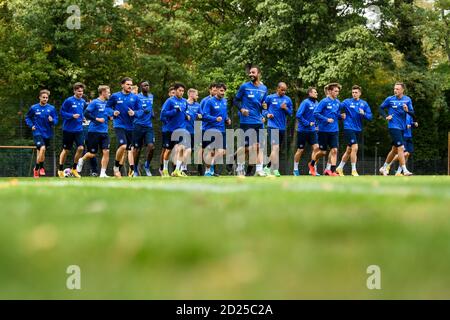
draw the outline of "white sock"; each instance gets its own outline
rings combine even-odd
[[[356,165],[356,163],[352,163],[351,165],[352,167],[352,171],[356,171],[357,170]]]
[[[326,170],[331,170],[331,166],[333,166],[329,163],[327,163]]]
[[[183,163],[181,167],[182,172],[183,171],[187,171],[187,165]]]
[[[256,167],[256,171],[258,172],[263,170],[263,165],[261,164],[257,164]]]
[[[176,166],[176,170],[180,170],[182,163],[182,161],[178,160],[177,159]]]
[[[346,162],[341,161],[341,162],[338,167],[340,169],[344,169]]]
[[[299,170],[299,162],[294,162],[294,170]]]
[[[101,175],[103,175],[101,176],[106,175],[106,169],[101,168],[103,169],[101,169]]]
[[[386,162],[383,167],[385,169],[389,166],[388,162],[387,164]]]
[[[406,166],[407,165],[405,165],[401,166],[401,167],[404,173],[409,172]]]
[[[169,160],[164,160],[163,163],[163,168],[164,170],[168,170]]]
[[[401,166],[400,165],[397,171],[397,174],[401,174],[403,170]]]
[[[239,162],[236,170],[239,171],[244,170],[244,164],[240,163]]]

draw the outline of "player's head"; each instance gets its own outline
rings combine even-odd
[[[192,101],[197,101],[198,99],[198,90],[197,90],[193,88],[192,88],[188,90],[188,98],[194,100]]]
[[[217,91],[216,96],[219,100],[220,99],[224,98],[227,88],[225,84],[222,83],[218,83],[217,86]]]
[[[307,93],[309,97],[309,98],[316,99],[318,98],[318,93],[316,88],[314,87],[309,87],[307,91]]]
[[[287,89],[288,88],[286,83],[282,82],[280,82],[277,87],[277,94],[281,97],[286,95]]]
[[[328,89],[329,95],[332,99],[336,99],[339,95],[341,89],[341,85],[338,83],[332,83],[328,84]]]
[[[355,84],[352,88],[352,96],[355,100],[359,100],[362,94],[362,88],[360,86],[356,85]]]
[[[210,96],[215,96],[217,93],[217,85],[216,83],[212,83],[209,87],[209,90]]]
[[[250,68],[249,73],[249,77],[253,83],[255,83],[259,81],[261,77],[261,72],[259,67],[255,65],[254,65]]]
[[[105,85],[101,85],[98,87],[98,91],[99,97],[105,99],[103,100],[108,100],[110,96],[110,87]]]
[[[47,104],[50,95],[50,91],[46,89],[44,89],[40,91],[39,96],[39,100],[41,105],[43,105]]]
[[[170,86],[172,87],[169,87],[168,92],[168,96],[171,97],[175,96],[175,90],[174,86]]]
[[[402,97],[406,89],[406,85],[402,82],[397,82],[394,87],[394,92],[395,96],[400,97]]]
[[[122,79],[121,82],[122,91],[127,94],[131,93],[132,92],[133,80],[131,78],[127,77],[126,77]]]
[[[144,94],[148,94],[150,89],[150,86],[149,81],[142,81],[139,86],[142,93]]]
[[[138,94],[139,87],[137,85],[133,85],[131,88],[131,92],[134,94]]]
[[[85,85],[83,83],[79,82],[78,82],[73,85],[73,90],[75,97],[79,99],[83,97],[85,88]]]
[[[175,95],[178,99],[182,98],[186,89],[185,85],[181,83],[177,83],[174,85]]]
[[[324,86],[324,92],[325,96],[329,97],[329,85],[325,85],[327,86]]]

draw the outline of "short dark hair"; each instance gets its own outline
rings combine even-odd
[[[85,89],[85,85],[83,83],[79,82],[75,83],[73,86],[73,90],[75,91],[81,88],[84,90]]]
[[[182,88],[186,90],[186,86],[184,84],[180,83],[175,83],[174,86],[174,90],[179,90],[177,89]]]
[[[358,85],[354,85],[352,88],[352,90],[360,90],[358,91],[362,92],[362,88]]]
[[[399,85],[400,86],[405,90],[406,90],[406,86],[405,83],[401,82],[397,82],[396,81],[395,86]]]
[[[46,95],[50,96],[50,91],[46,89],[44,89],[40,91],[39,96],[40,97],[44,94],[48,94]]]
[[[149,84],[150,87],[150,82],[146,80],[143,80],[145,81],[141,81],[139,84],[139,88],[140,87],[145,83]]]
[[[217,83],[211,83],[209,86],[209,90],[214,89],[212,88],[217,88]]]
[[[307,89],[307,93],[308,95],[311,94],[312,91],[315,90],[317,91],[316,87],[310,87]]]
[[[224,88],[222,89],[227,90],[227,86],[223,83],[218,83],[216,86],[217,89],[221,89]]]
[[[260,72],[261,74],[261,70],[259,66],[257,65],[251,65],[249,69],[249,70],[253,69],[257,69],[259,74]]]
[[[343,87],[338,83],[331,83],[327,85],[329,91],[331,91],[335,89],[336,88],[337,88],[341,89]]]
[[[126,77],[121,80],[121,84],[124,84],[128,81],[133,81],[132,78],[128,77]]]

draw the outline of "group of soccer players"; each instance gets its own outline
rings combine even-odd
[[[171,176],[184,178],[194,150],[202,162],[198,169],[206,176],[217,176],[214,167],[224,156],[237,162],[235,170],[237,176],[244,176],[253,169],[252,163],[256,165],[256,176],[281,176],[279,169],[279,158],[280,146],[286,141],[287,118],[293,116],[294,108],[292,100],[286,95],[288,88],[285,82],[280,82],[275,93],[269,95],[267,87],[261,82],[261,70],[255,66],[249,70],[249,80],[240,87],[233,102],[239,114],[240,130],[244,137],[236,152],[231,154],[227,150],[227,127],[231,126],[226,96],[227,86],[221,83],[210,85],[210,95],[198,103],[198,90],[189,89],[185,100],[186,87],[179,82],[169,89],[169,97],[162,106],[159,119],[162,123],[162,147],[159,170],[162,177],[169,177],[169,163],[171,158],[174,166]],[[140,176],[139,163],[142,149],[145,148],[145,162],[143,166],[146,176],[152,176],[150,164],[153,158],[155,139],[153,129],[155,114],[153,108],[154,98],[150,91],[149,81],[141,82],[137,90],[131,78],[124,78],[121,82],[122,90],[111,95],[110,88],[105,85],[99,86],[97,99],[87,103],[84,97],[85,85],[77,82],[73,87],[74,95],[65,100],[60,111],[63,134],[63,148],[59,158],[58,177],[65,178],[64,165],[68,154],[75,144],[76,149],[71,170],[73,176],[79,178],[86,160],[95,159],[100,149],[102,153],[100,178],[108,178],[107,171],[110,151],[109,122],[112,121],[118,145],[113,166],[114,176],[121,177],[126,159],[129,163],[128,177]],[[325,98],[319,102],[317,88],[308,88],[308,96],[300,105],[295,116],[297,121],[297,149],[294,159],[294,176],[300,176],[299,164],[308,143],[312,151],[308,167],[309,175],[318,176],[317,162],[328,153],[326,170],[322,174],[329,176],[343,176],[346,163],[351,162],[353,176],[358,176],[357,165],[357,156],[364,120],[371,121],[374,116],[367,102],[361,99],[362,88],[355,85],[352,89],[352,97],[341,102],[338,98],[342,87],[337,83],[330,83],[324,88]],[[394,161],[399,161],[399,168],[396,175],[412,175],[405,165],[413,149],[411,129],[418,126],[410,98],[404,94],[406,86],[402,83],[396,83],[394,89],[394,96],[388,97],[381,105],[380,112],[386,119],[392,140],[392,148],[380,173],[387,176]],[[36,179],[45,175],[44,165],[45,153],[59,119],[55,107],[48,103],[50,92],[43,89],[39,95],[39,103],[31,107],[26,116],[26,123],[32,130],[35,144],[38,151],[37,159],[33,174]],[[342,121],[347,148],[338,167],[339,121]],[[270,162],[264,167],[263,146],[266,129],[271,147]],[[86,137],[83,131],[83,124],[90,121]],[[202,134],[199,142],[196,136],[200,129]],[[245,166],[247,157],[249,165]]]

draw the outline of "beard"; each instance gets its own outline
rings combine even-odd
[[[249,76],[250,80],[254,83],[259,79],[255,76],[251,76],[253,75]]]

